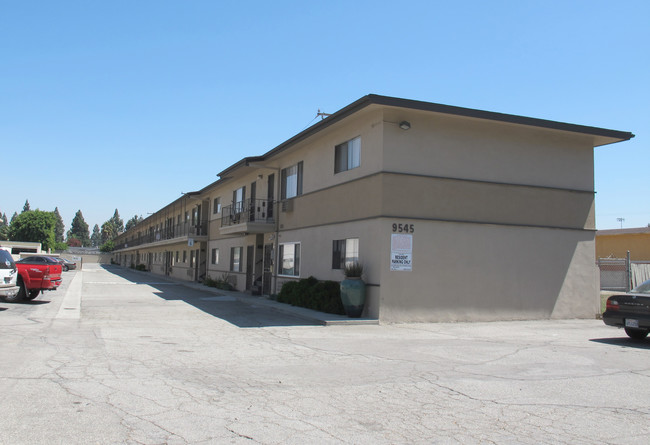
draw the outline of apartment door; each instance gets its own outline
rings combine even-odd
[[[172,267],[172,252],[166,251],[164,253],[165,272],[165,276],[169,276],[171,275]]]
[[[256,237],[255,248],[255,255],[254,278],[253,287],[257,295],[261,294],[262,290],[263,268],[263,263],[264,259],[263,252],[264,235],[259,233]]]
[[[254,279],[254,245],[247,246],[246,263],[246,290],[250,290],[252,288]]]
[[[250,188],[250,195],[249,210],[248,208],[249,214],[249,221],[255,221],[256,211],[255,213],[256,207],[256,182],[252,182]]]
[[[274,202],[274,187],[275,183],[274,174],[270,174],[267,178],[267,214],[266,216],[268,220],[272,220],[273,216]]]
[[[262,289],[262,294],[267,295],[271,294],[272,277],[273,265],[273,244],[265,244],[264,247],[263,270]]]

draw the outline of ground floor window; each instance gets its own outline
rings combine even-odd
[[[183,252],[183,261],[181,262],[186,263],[187,261],[187,252],[185,249]]]
[[[213,248],[211,252],[211,264],[215,265],[219,263],[219,249],[217,248]]]
[[[332,262],[332,269],[342,269],[349,265],[359,262],[359,238],[347,238],[349,239],[335,240],[333,241]]]
[[[242,262],[242,247],[231,247],[231,251],[230,270],[234,272],[241,272]]]
[[[295,276],[299,276],[300,256],[300,243],[288,243],[279,245],[280,275]]]

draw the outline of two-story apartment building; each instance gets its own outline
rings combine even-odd
[[[365,314],[386,321],[437,321],[593,317],[599,310],[595,244],[593,148],[633,138],[632,133],[368,94],[259,157],[247,157],[219,173],[219,180],[194,193],[186,194],[117,238],[114,258],[122,265],[142,263],[152,272],[190,280],[227,276],[239,289],[276,294],[284,282],[310,276],[323,280],[341,280],[345,263],[361,261],[369,291]]]

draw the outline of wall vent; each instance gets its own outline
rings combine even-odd
[[[293,212],[294,202],[293,200],[286,200],[281,202],[281,208],[282,212]]]

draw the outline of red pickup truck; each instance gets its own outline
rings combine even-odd
[[[37,297],[42,291],[49,290],[56,290],[61,283],[62,266],[58,261],[46,256],[32,256],[21,259],[15,262],[19,275],[17,280],[17,284],[20,289],[16,295],[12,298],[5,298],[6,301],[10,301],[31,300]]]

